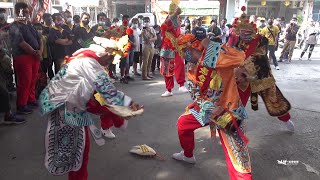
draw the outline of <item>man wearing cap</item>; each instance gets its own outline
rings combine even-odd
[[[259,17],[258,20],[259,20],[258,33],[261,34],[263,27],[264,29],[266,25],[265,24],[265,18],[263,17]]]
[[[293,53],[296,42],[296,36],[299,30],[299,26],[297,24],[297,18],[295,17],[293,17],[286,29],[285,32],[286,32],[285,39],[285,43],[279,59],[279,62],[282,62],[283,60],[284,55],[288,48],[289,48],[288,64],[289,62],[290,64],[292,57]]]

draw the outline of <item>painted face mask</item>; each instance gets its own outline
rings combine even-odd
[[[253,32],[249,30],[245,29],[241,29],[240,32],[240,38],[244,41],[251,41],[252,40],[252,36]]]
[[[184,50],[185,56],[185,60],[188,62],[190,62],[192,58],[191,53],[188,49],[186,49]]]

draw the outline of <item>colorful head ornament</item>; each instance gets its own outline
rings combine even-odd
[[[102,57],[108,55],[106,54],[113,55],[114,59],[112,63],[115,64],[119,62],[122,57],[126,57],[128,54],[128,50],[130,49],[130,45],[128,36],[127,35],[117,39],[111,39],[100,37],[94,37],[92,43],[91,41],[87,48],[82,48],[75,52],[73,55],[81,54],[81,52],[88,50],[94,52],[97,57]]]
[[[102,36],[103,37],[94,37],[93,40],[94,41],[96,45],[92,45],[93,47],[97,45],[105,49],[103,53],[101,53],[105,55],[107,53],[114,56],[113,64],[115,64],[119,62],[122,57],[126,57],[128,54],[128,52],[131,47],[131,45],[129,41],[128,35],[132,35],[133,31],[133,30],[129,28],[125,25],[123,25],[119,27],[111,27],[107,30],[105,32]]]
[[[177,8],[179,8],[178,4],[179,5],[180,4],[180,0],[172,0],[171,4],[169,6],[169,15],[170,15],[174,14]]]
[[[104,35],[102,35],[103,37],[111,39],[109,38],[121,38],[123,36],[128,35],[127,32],[128,27],[124,25],[122,25],[119,27],[112,26],[107,30],[105,31]]]
[[[257,30],[256,25],[256,24],[252,22],[250,24],[248,17],[244,11],[246,11],[246,7],[244,5],[241,9],[243,12],[240,17],[235,18],[235,19],[232,25],[234,29],[234,32],[238,35],[244,40],[248,40],[256,37]]]
[[[166,43],[170,43],[171,46],[174,47],[174,50],[179,53],[180,56],[184,58],[187,58],[188,54],[189,55],[186,50],[188,48],[197,49],[195,50],[201,51],[204,49],[200,41],[196,39],[196,37],[192,34],[188,34],[180,36],[178,37],[180,38],[175,38],[175,37],[172,33],[168,32],[164,32],[166,36],[165,41],[169,41]]]

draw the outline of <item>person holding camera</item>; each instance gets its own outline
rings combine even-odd
[[[293,53],[296,42],[296,36],[298,32],[299,28],[299,26],[297,24],[297,18],[295,17],[293,17],[285,31],[286,33],[285,39],[285,43],[278,62],[282,62],[283,60],[284,55],[288,48],[289,48],[288,64],[289,62],[290,64],[292,57]]]
[[[143,24],[144,26],[141,34],[143,41],[143,51],[142,49],[143,55],[142,75],[142,79],[145,80],[150,80],[154,77],[150,74],[149,73],[151,69],[152,60],[154,55],[154,43],[157,39],[156,33],[152,26],[150,26],[150,18],[148,17],[144,17],[143,20]]]
[[[217,24],[216,20],[212,20],[211,23],[211,25],[208,30],[208,36],[211,41],[215,41],[216,42],[222,43],[221,35],[222,33],[221,34],[221,30],[217,25]]]

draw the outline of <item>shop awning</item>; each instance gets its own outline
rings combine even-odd
[[[65,1],[61,4],[65,4],[66,3],[75,7],[95,7],[99,6],[99,0],[62,0]]]
[[[204,16],[208,15],[219,14],[219,13],[218,9],[214,8],[205,8],[207,9],[203,8],[199,9],[188,8],[186,9],[182,9],[183,13],[182,11],[182,15],[200,15]]]

